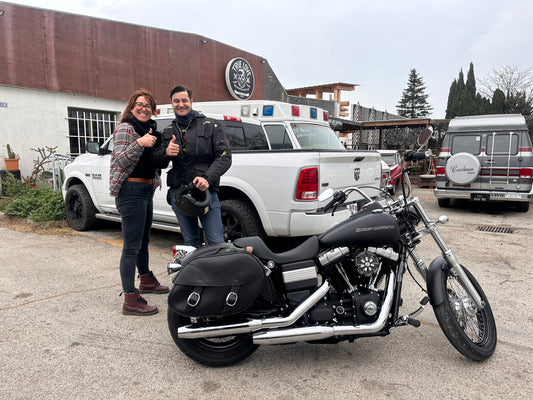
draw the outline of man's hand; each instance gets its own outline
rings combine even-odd
[[[179,145],[175,143],[176,139],[175,135],[172,135],[172,138],[168,146],[165,151],[165,154],[169,157],[177,156],[179,152]]]
[[[207,180],[205,178],[201,177],[195,177],[193,181],[193,183],[198,190],[204,191],[208,189],[209,188],[209,184]]]

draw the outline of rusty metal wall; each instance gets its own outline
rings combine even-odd
[[[178,83],[192,88],[195,101],[233,100],[225,85],[225,69],[228,62],[235,57],[245,58],[252,67],[255,79],[255,87],[251,99],[263,99],[265,94],[265,64],[262,57],[241,50],[210,39],[204,44],[200,35],[159,29],[23,6],[0,2],[0,9],[5,12],[0,17],[0,84],[123,100],[127,100],[135,89],[142,87],[151,91],[159,104],[169,103],[168,90]]]

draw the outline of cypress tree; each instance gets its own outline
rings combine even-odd
[[[501,114],[505,113],[505,96],[504,92],[500,89],[496,89],[493,94],[492,100],[491,113],[496,114]]]

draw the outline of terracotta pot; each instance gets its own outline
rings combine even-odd
[[[18,158],[14,159],[9,159],[5,158],[4,161],[5,161],[6,169],[10,171],[17,170],[19,169],[19,160]]]

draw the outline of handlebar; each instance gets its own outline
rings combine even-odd
[[[347,197],[347,195],[342,191],[338,191],[333,194],[333,199],[329,202],[323,207],[324,212],[327,212],[333,208],[337,203],[341,203],[345,201]]]

